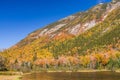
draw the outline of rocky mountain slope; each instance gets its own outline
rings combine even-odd
[[[45,27],[41,29],[35,31],[30,34],[23,40],[16,45],[19,46],[25,45],[32,42],[32,41],[42,37],[45,36],[46,36],[50,39],[54,39],[55,37],[64,35],[71,36],[76,36],[81,34],[90,29],[96,25],[104,21],[110,12],[111,12],[115,9],[119,7],[120,7],[120,5],[119,0],[118,1],[117,3],[117,1],[113,1],[110,3],[101,4],[101,3],[85,12],[80,12],[76,14],[69,16],[60,20]]]

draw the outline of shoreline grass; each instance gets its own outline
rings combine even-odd
[[[97,70],[91,69],[84,69],[82,70],[72,71],[68,70],[64,71],[65,70],[54,70],[56,71],[52,70],[40,71],[33,71],[30,73],[35,73],[46,72],[50,73],[59,72],[120,72],[116,70],[114,71],[103,69],[99,70],[95,69]],[[28,72],[28,74],[29,74],[29,73]]]

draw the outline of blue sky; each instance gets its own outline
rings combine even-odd
[[[24,38],[30,33],[37,29],[44,27],[46,25],[58,20],[67,16],[73,14],[77,12],[84,11],[94,6],[100,2],[108,2],[111,0],[0,0],[0,49],[8,48],[13,45],[20,41],[20,40]]]

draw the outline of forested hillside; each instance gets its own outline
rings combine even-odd
[[[10,48],[2,51],[0,53],[0,70],[19,70],[23,71],[40,70],[69,70],[90,69],[108,69],[112,70],[120,68],[120,1],[118,0],[113,0],[113,1],[109,3],[99,4],[85,12],[80,12],[73,15],[67,17],[49,25],[41,29],[39,29],[29,34],[26,38],[22,40],[18,43]]]

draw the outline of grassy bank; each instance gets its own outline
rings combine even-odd
[[[0,75],[0,80],[20,80],[20,76],[18,75]]]
[[[0,71],[0,75],[22,75],[24,73],[20,72],[10,71]]]
[[[3,71],[1,72],[0,70],[0,80],[20,80],[20,77],[24,74],[22,72],[18,72],[8,71]]]

